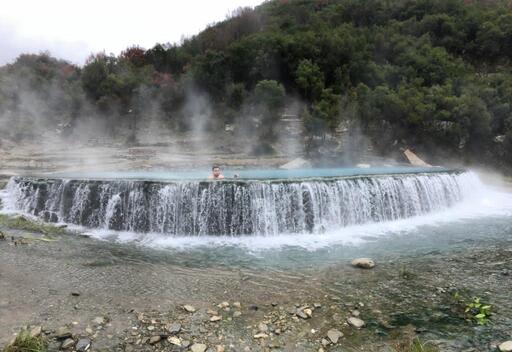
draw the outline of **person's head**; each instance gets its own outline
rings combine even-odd
[[[214,177],[219,177],[219,176],[221,173],[220,167],[217,165],[213,165],[212,168],[212,173]]]

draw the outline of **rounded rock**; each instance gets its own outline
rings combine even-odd
[[[510,341],[506,341],[502,343],[498,346],[499,351],[502,352],[512,352],[512,340]]]
[[[370,269],[374,267],[375,267],[375,263],[372,259],[368,258],[358,258],[356,259],[355,259],[351,262],[352,266],[365,269]]]

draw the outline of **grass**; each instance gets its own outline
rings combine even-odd
[[[414,339],[413,341],[406,343],[397,343],[393,348],[394,352],[439,352],[438,348],[427,343],[423,343],[418,339]]]
[[[13,343],[6,346],[3,350],[3,352],[47,352],[47,343],[43,337],[34,337],[30,336],[30,334],[27,330],[23,330],[16,338]]]
[[[4,214],[0,214],[0,225],[12,229],[21,230],[25,231],[41,233],[48,235],[57,235],[66,233],[64,229],[53,225],[41,222],[30,220],[22,216],[13,217]]]

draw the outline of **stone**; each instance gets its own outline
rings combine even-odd
[[[62,342],[61,347],[61,349],[67,349],[73,347],[75,343],[73,339],[69,338],[67,338]]]
[[[222,320],[222,317],[217,315],[213,316],[210,319],[211,322],[216,322]]]
[[[192,352],[205,352],[207,348],[208,347],[204,344],[203,344],[196,343],[192,345],[190,349],[191,349]]]
[[[354,310],[351,312],[352,316],[357,317],[361,316],[360,315],[360,314],[359,310],[355,309],[357,310]]]
[[[75,291],[70,293],[72,294],[71,295],[76,297],[80,296],[80,293]]]
[[[42,331],[42,327],[40,326],[34,326],[36,327],[32,327],[30,331],[30,336],[33,337],[37,337],[41,335]]]
[[[223,345],[217,345],[216,348],[216,352],[225,352],[225,346]]]
[[[239,302],[234,302],[233,305],[235,308],[239,308],[240,310],[241,306],[241,303]]]
[[[185,311],[190,312],[188,313],[193,313],[197,310],[196,309],[194,306],[190,305],[184,305],[183,307]]]
[[[186,340],[182,340],[181,345],[183,348],[186,348],[190,346],[190,341]]]
[[[87,338],[81,338],[77,343],[75,347],[75,350],[78,352],[83,352],[88,351],[91,346],[91,340]]]
[[[369,258],[358,258],[356,259],[355,259],[351,262],[352,266],[365,269],[370,269],[376,266],[373,260]]]
[[[217,305],[218,308],[224,308],[229,307],[229,303],[225,301]]]
[[[366,323],[362,320],[358,318],[354,317],[349,317],[347,320],[348,323],[354,327],[358,328],[358,329],[363,327],[365,324]]]
[[[62,327],[58,328],[55,334],[55,337],[58,339],[63,339],[70,338],[72,335],[71,330],[66,327]]]
[[[253,336],[255,340],[256,339],[268,338],[268,335],[265,333],[259,333]]]
[[[502,343],[498,346],[499,351],[502,352],[512,352],[512,340],[508,341],[506,341]]]
[[[167,331],[172,334],[178,334],[181,330],[181,324],[177,323],[173,323],[167,326]]]
[[[301,309],[296,309],[296,310],[295,314],[299,317],[303,319],[307,319],[310,317]]]
[[[171,336],[167,338],[167,341],[172,344],[177,346],[181,346],[181,342],[180,338],[179,338],[175,336]]]
[[[330,343],[330,341],[324,338],[322,338],[321,343],[324,347],[329,345]]]
[[[235,311],[233,314],[233,317],[238,317],[242,315],[243,314],[239,311]]]
[[[312,310],[308,308],[306,308],[303,310],[306,315],[311,318],[312,316]]]
[[[207,312],[207,314],[212,315],[218,315],[218,311],[212,309],[208,309]]]
[[[100,325],[105,323],[105,319],[102,317],[96,317],[92,322],[95,324]]]
[[[153,345],[159,342],[160,342],[161,338],[161,336],[159,335],[155,335],[151,336],[149,340],[149,344]]]
[[[341,337],[343,337],[343,333],[340,331],[336,329],[332,329],[327,332],[327,336],[332,343],[336,344]]]
[[[148,332],[149,331],[153,331],[155,328],[155,327],[151,325],[147,327]]]
[[[263,323],[260,323],[258,326],[259,331],[262,332],[266,332],[268,331],[268,327],[267,324]]]

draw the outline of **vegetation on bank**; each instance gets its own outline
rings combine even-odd
[[[65,233],[65,229],[51,224],[40,221],[31,220],[26,218],[22,216],[11,216],[4,214],[0,214],[0,227],[4,227],[10,229],[39,233],[47,235],[59,235]]]
[[[3,352],[47,352],[47,343],[45,339],[41,336],[31,336],[30,332],[26,330],[22,330],[16,337],[16,339],[10,344],[4,347]]]
[[[10,124],[3,124],[3,135],[18,139],[31,138],[38,134],[33,121],[44,121],[44,128],[57,129],[64,135],[72,135],[83,121],[93,116],[106,124],[108,133],[115,134],[122,128],[137,131],[137,122],[147,115],[158,115],[172,130],[181,131],[195,128],[191,124],[191,96],[207,97],[211,116],[205,131],[223,131],[226,123],[243,126],[264,141],[271,143],[275,140],[275,125],[282,113],[295,109],[305,125],[306,146],[312,151],[331,146],[336,129],[346,125],[357,126],[373,143],[377,152],[388,154],[407,146],[427,153],[431,159],[450,157],[508,168],[512,165],[512,15],[510,2],[495,0],[368,0],[275,0],[266,2],[254,9],[239,9],[224,21],[211,26],[180,44],[158,44],[146,50],[137,46],[129,47],[118,56],[101,53],[92,55],[82,68],[44,54],[22,54],[14,63],[0,67],[0,114]],[[136,142],[135,131],[128,142]]]

